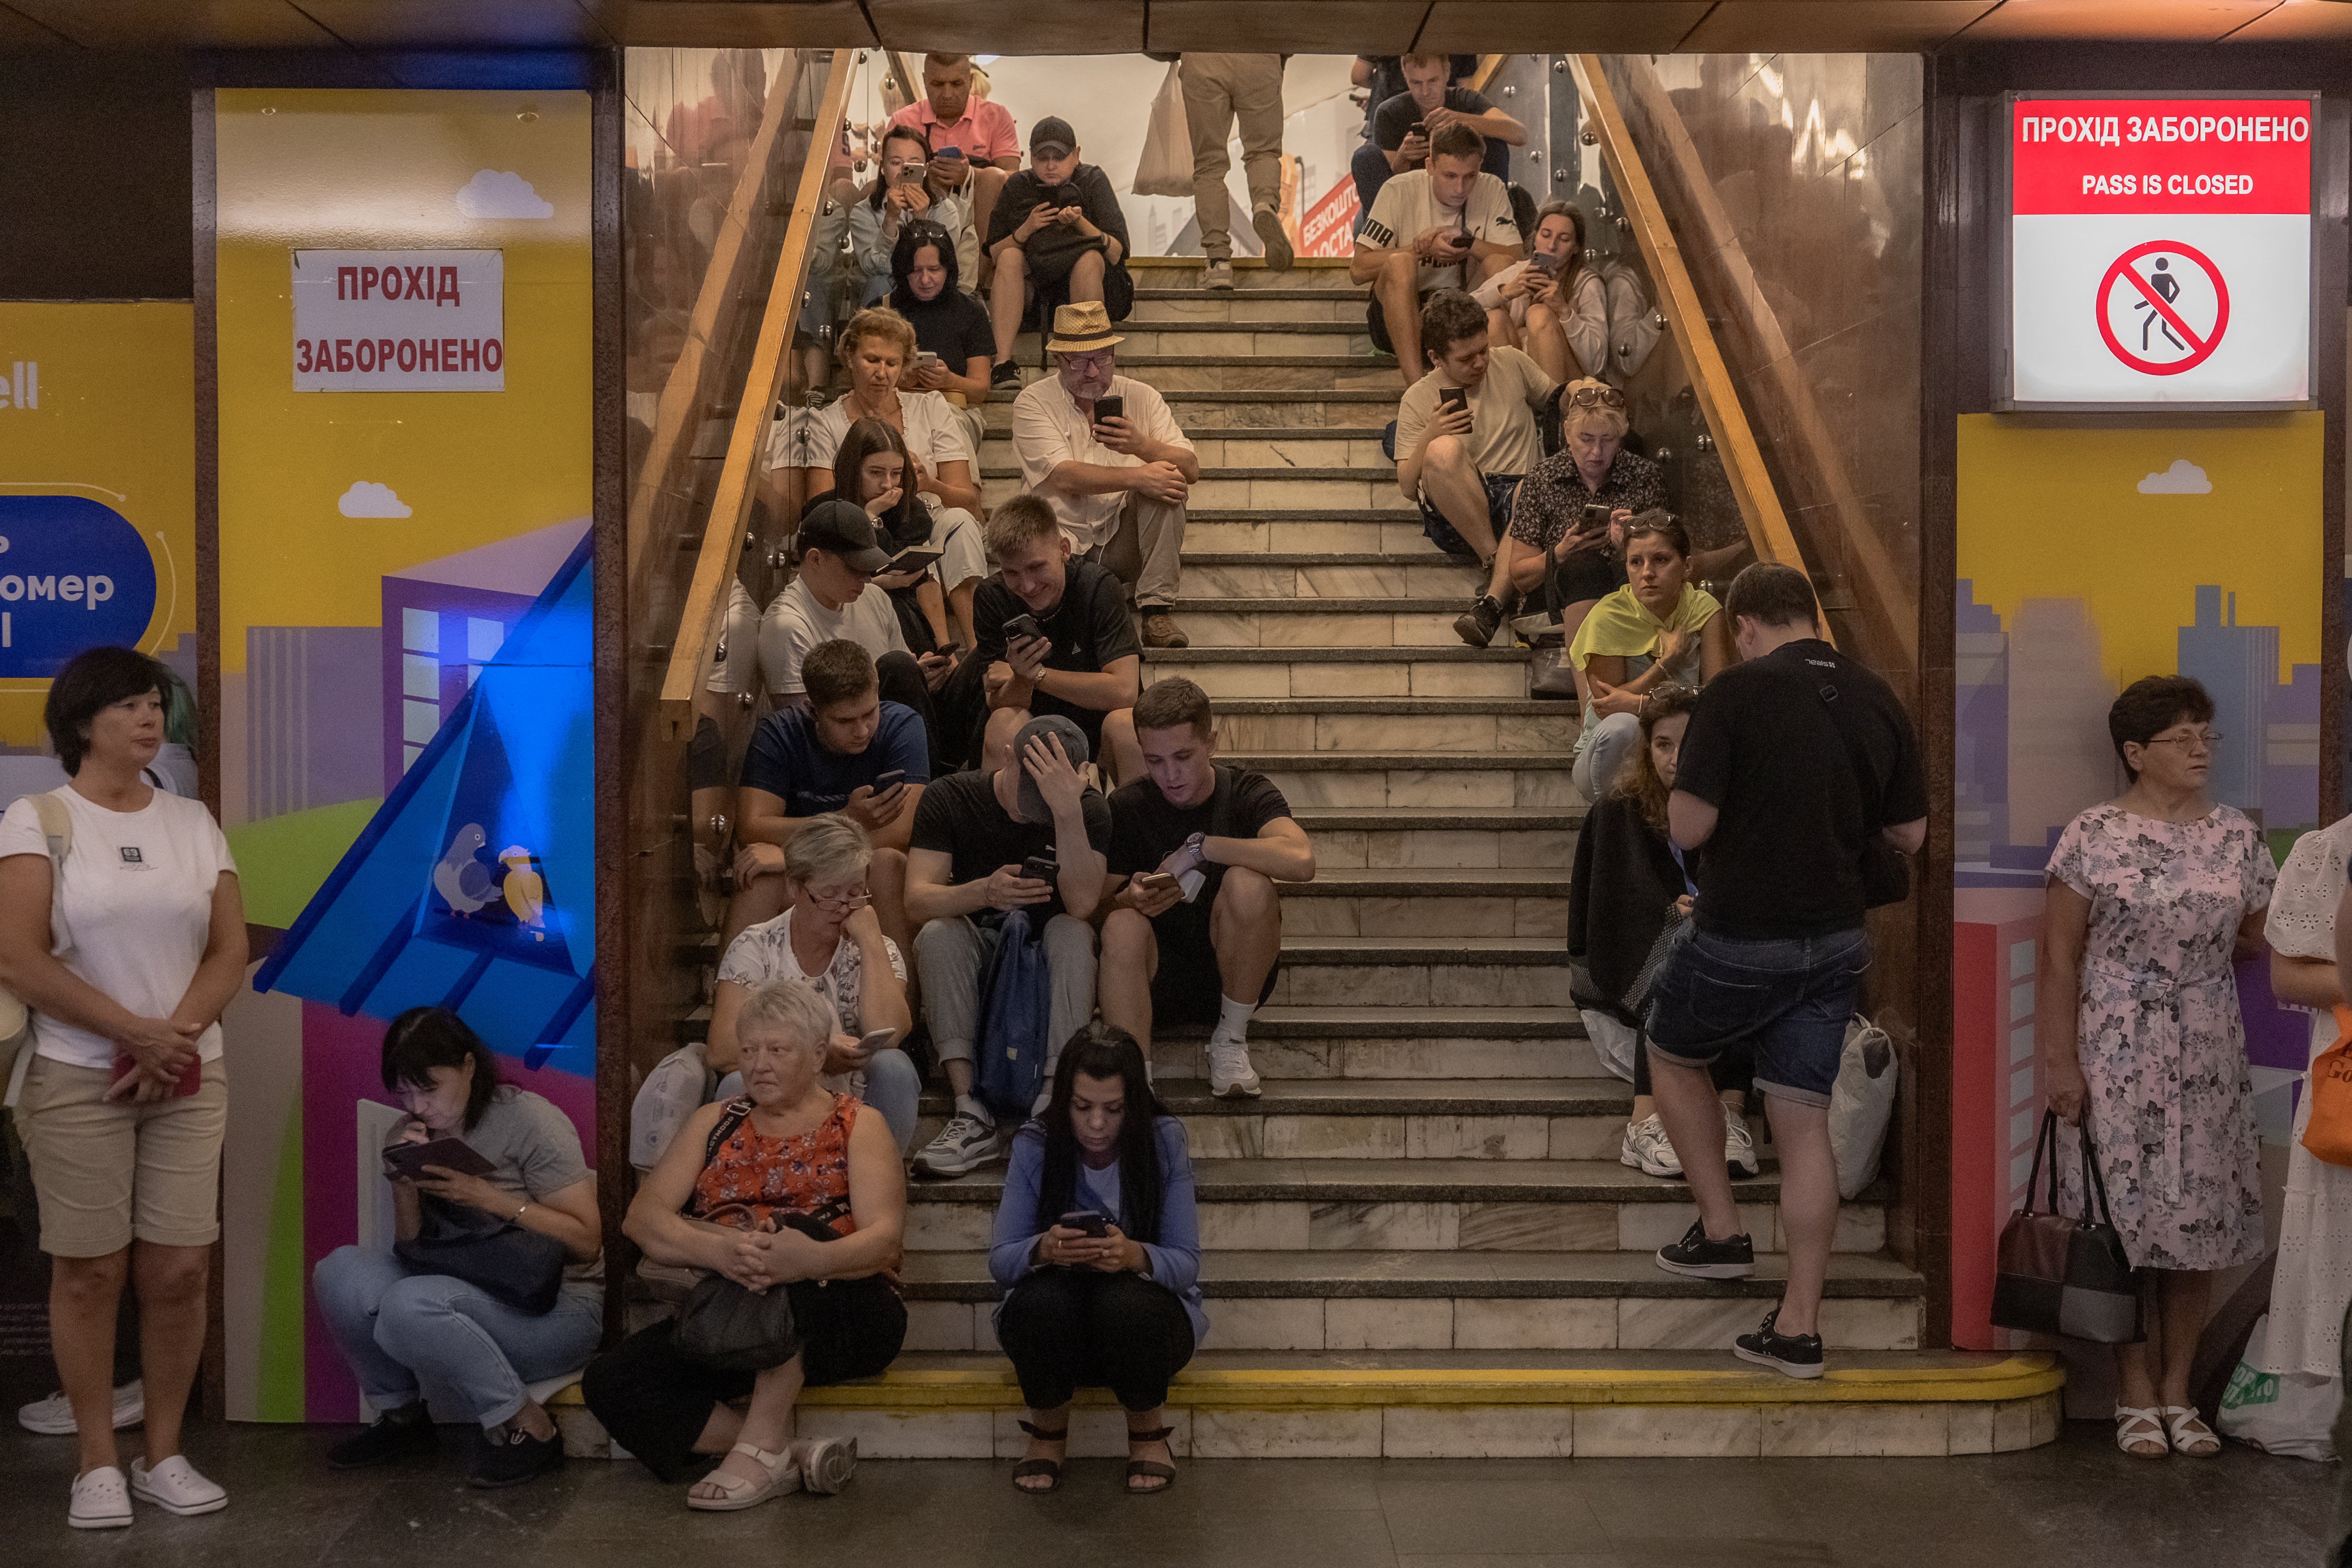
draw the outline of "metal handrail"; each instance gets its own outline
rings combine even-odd
[[[1650,274],[1660,309],[1667,319],[1758,558],[1804,568],[1803,560],[1757,441],[1737,397],[1728,368],[1714,340],[1685,261],[1596,55],[1569,56],[1578,88],[1591,110],[1591,123]]]
[[[853,68],[853,50],[835,49],[833,56],[745,383],[662,686],[660,702],[674,739],[692,731],[694,694],[705,676],[723,622],[723,606],[751,506],[761,441],[782,386],[790,343],[811,261],[811,238],[824,193],[832,150],[839,142]]]

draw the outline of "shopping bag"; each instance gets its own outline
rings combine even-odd
[[[1189,127],[1183,100],[1179,64],[1171,62],[1151,107],[1147,137],[1130,191],[1135,195],[1182,197],[1193,195],[1193,163]]]
[[[2306,1091],[2311,1099],[2302,1142],[2317,1160],[2336,1165],[2352,1166],[2352,1007],[2338,1005],[2332,1010],[2338,1028],[2336,1041],[2311,1063]]]
[[[2343,1396],[2342,1380],[2303,1373],[2269,1373],[2257,1369],[2265,1351],[2268,1318],[2258,1321],[2221,1400],[2214,1426],[2223,1436],[2244,1442],[2268,1454],[2326,1462],[2336,1458],[2332,1433]]]
[[[1848,1021],[1840,1069],[1833,1083],[1827,1119],[1841,1198],[1853,1202],[1875,1178],[1895,1101],[1898,1065],[1889,1037],[1868,1019],[1857,1014]]]
[[[2000,1237],[1990,1322],[1995,1326],[2113,1344],[2137,1342],[2143,1339],[2139,1273],[2131,1265],[2110,1215],[2087,1118],[2081,1130],[2085,1215],[2080,1221],[2057,1212],[2057,1114],[2046,1111],[2022,1210],[2013,1211]],[[2051,1167],[2050,1212],[2036,1211],[2036,1194],[2046,1153]],[[2097,1219],[2089,1213],[2095,1200]]]

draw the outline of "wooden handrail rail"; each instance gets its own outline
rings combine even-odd
[[[852,66],[852,50],[837,47],[833,57],[747,375],[662,687],[661,702],[674,737],[691,731],[693,695],[705,677],[720,626],[727,585],[733,575],[753,494],[761,442],[782,384],[790,342],[810,261],[811,239],[843,121]]]
[[[1728,368],[1712,336],[1688,270],[1596,55],[1570,56],[1577,85],[1591,110],[1591,122],[1655,288],[1658,303],[1669,323],[1758,558],[1804,568],[1802,558],[1758,444],[1737,397]]]

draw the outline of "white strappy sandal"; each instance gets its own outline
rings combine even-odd
[[[2117,1405],[2116,1411],[2117,1446],[2124,1452],[2136,1458],[2154,1459],[2167,1457],[2171,1449],[2160,1418],[2162,1407],[2135,1407]],[[2153,1449],[2143,1446],[2154,1444]]]
[[[690,1489],[686,1500],[688,1509],[705,1511],[733,1511],[748,1509],[774,1497],[800,1489],[801,1475],[789,1452],[769,1452],[746,1443],[737,1443],[730,1453],[748,1456],[766,1473],[764,1481],[751,1480],[715,1468],[695,1485],[709,1485],[720,1489],[721,1497],[698,1497]]]
[[[2187,1457],[2210,1457],[2221,1452],[2222,1440],[2203,1420],[2195,1407],[2180,1406],[2164,1406],[2161,1412],[2166,1423],[2172,1450]]]

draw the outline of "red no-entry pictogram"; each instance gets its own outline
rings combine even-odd
[[[2158,240],[2129,248],[2108,268],[2097,290],[2095,308],[2102,337],[2112,353],[2131,369],[2151,375],[2175,375],[2194,368],[2211,355],[2226,331],[2230,312],[2228,290],[2220,269],[2201,250],[2176,241]],[[2210,307],[2202,300],[2189,311],[2183,311],[2184,278],[2169,269],[2174,258],[2200,271],[2210,293]],[[2119,290],[2129,311],[2139,312],[2140,343],[2136,349],[2118,335],[2112,321]],[[2190,314],[2211,317],[2201,327],[2191,324]],[[2155,258],[2149,267],[2137,265],[2147,258]],[[2163,357],[2167,351],[2178,349],[2178,355]]]

